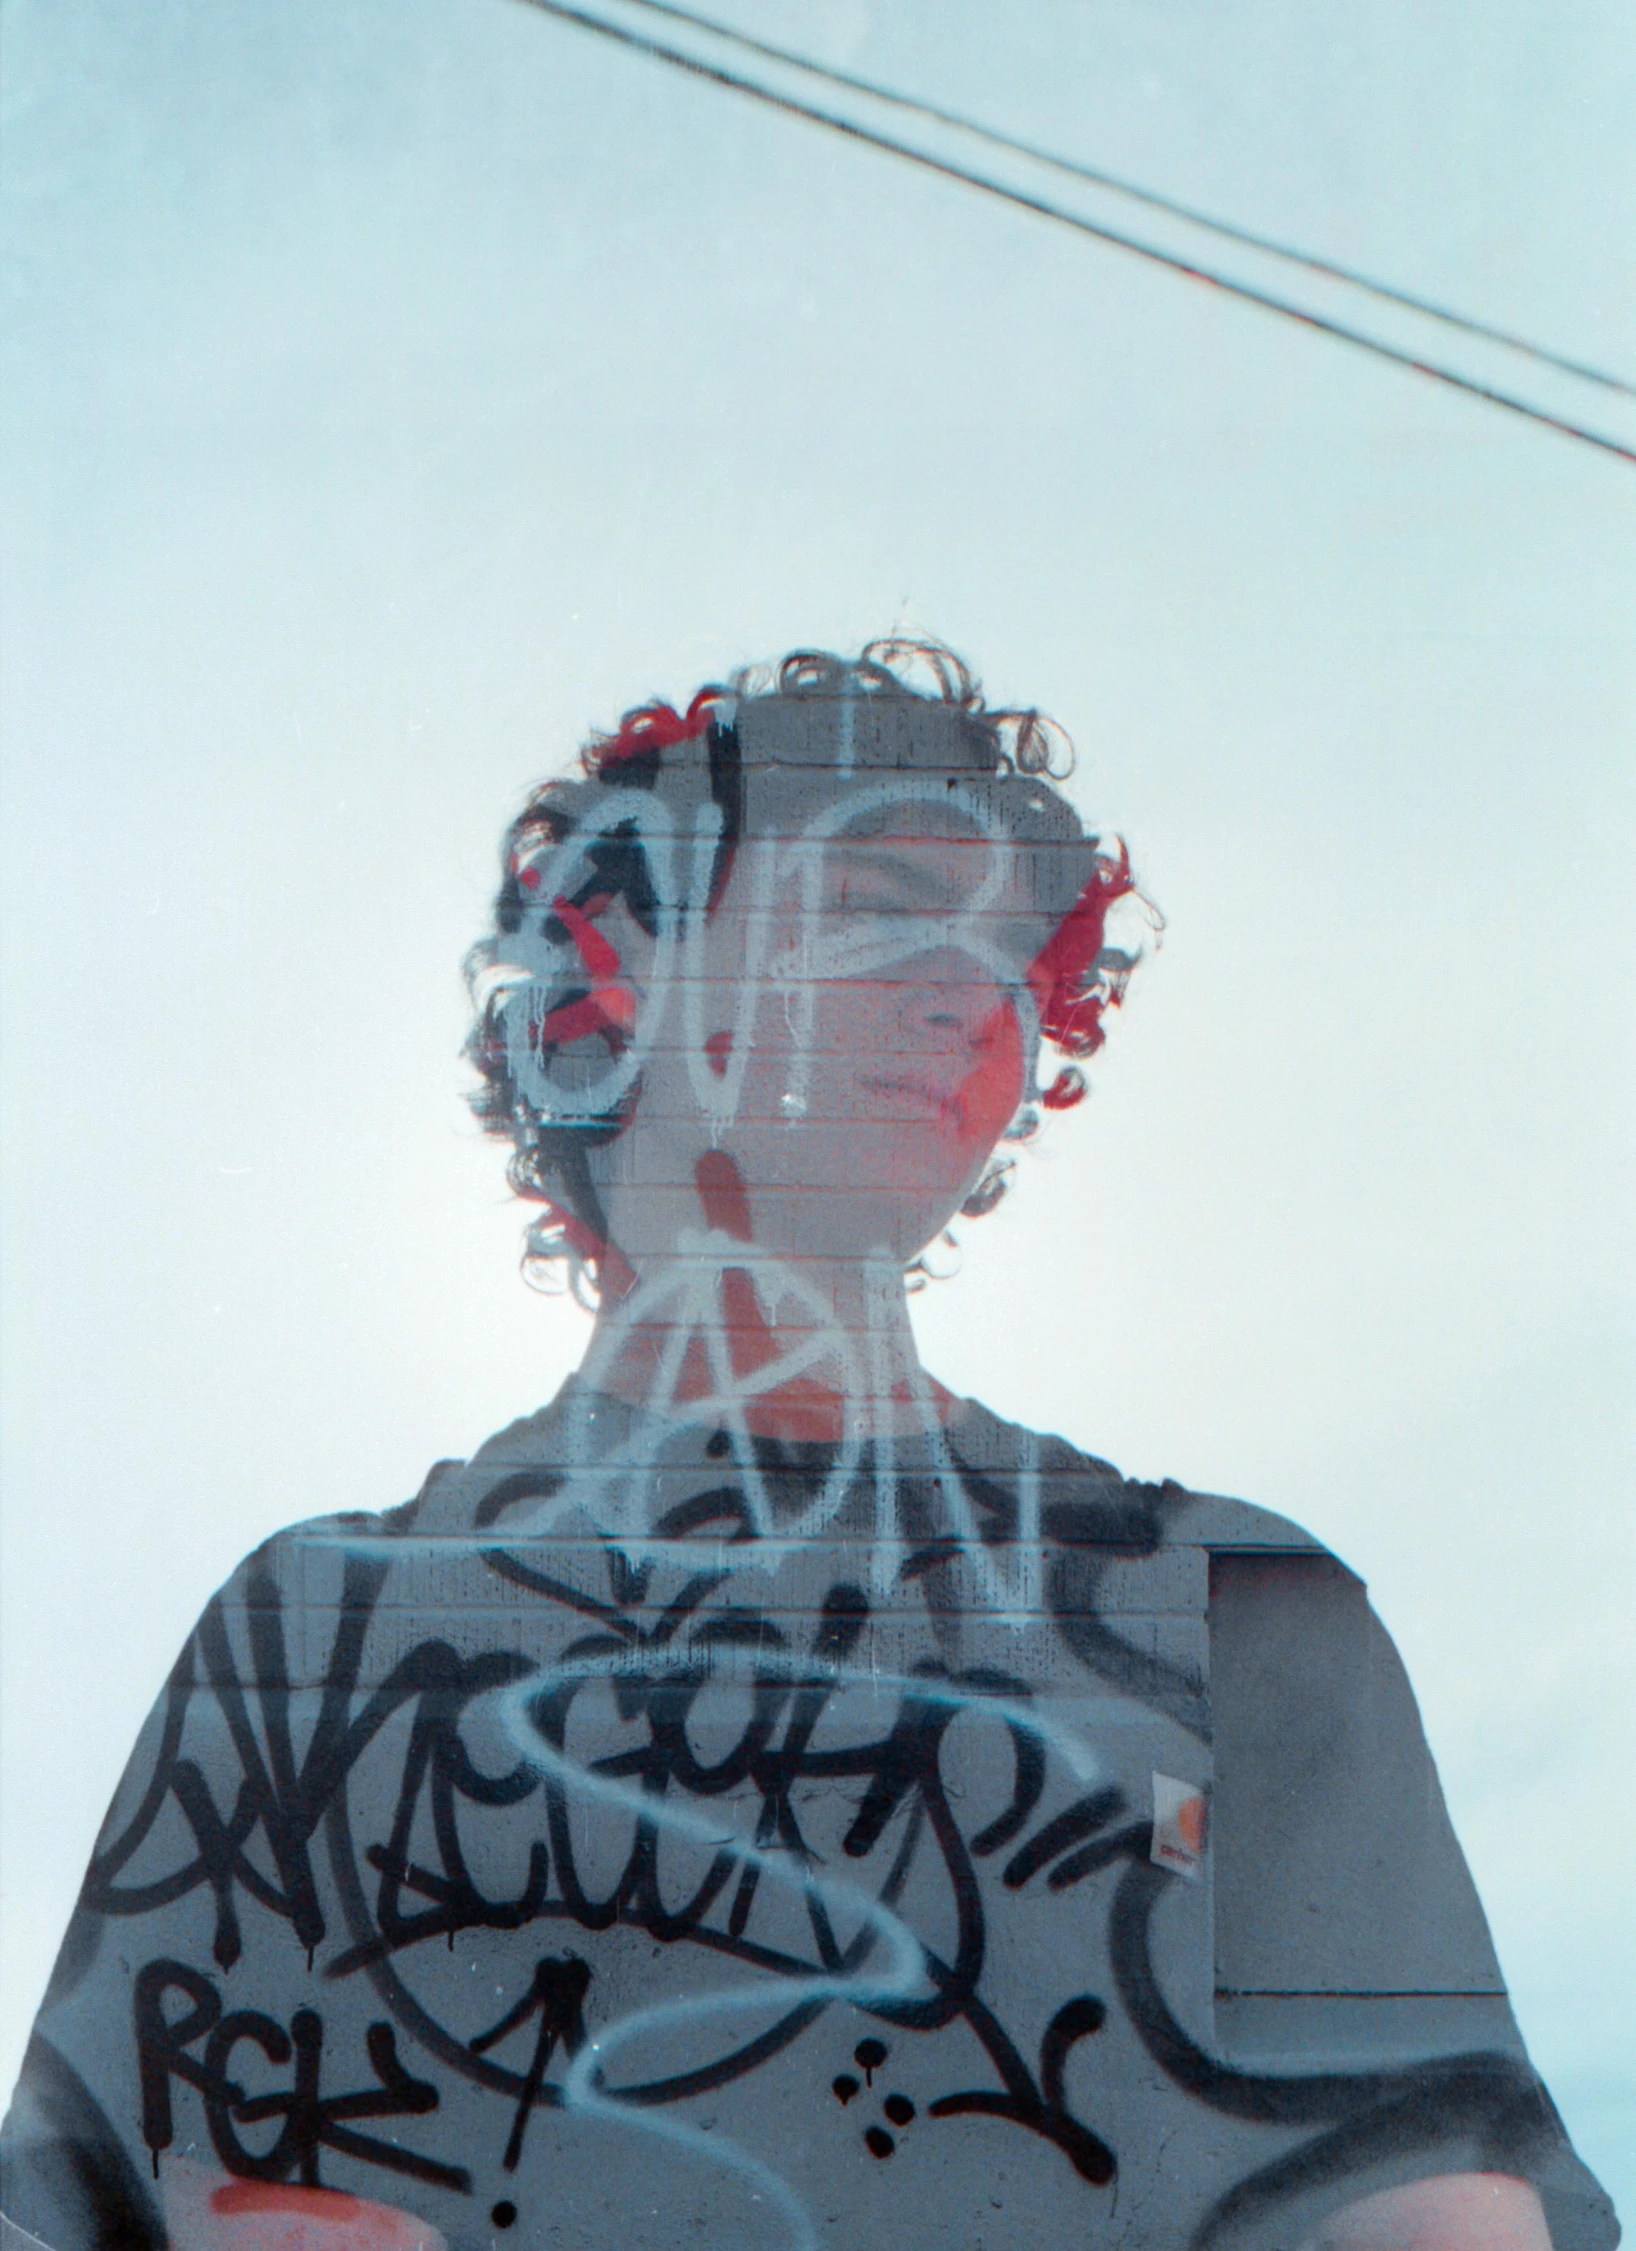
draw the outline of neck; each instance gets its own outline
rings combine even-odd
[[[890,1258],[771,1260],[754,1246],[713,1234],[632,1268],[622,1290],[605,1294],[582,1373],[596,1389],[662,1412],[685,1405],[691,1417],[741,1421],[755,1436],[836,1443],[851,1422],[865,1433],[919,1429],[930,1415],[946,1420],[955,1402],[921,1368],[900,1269]]]

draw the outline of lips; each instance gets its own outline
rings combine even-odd
[[[929,1111],[941,1113],[951,1105],[956,1093],[943,1081],[920,1075],[895,1072],[860,1074],[856,1083],[866,1091],[912,1102]]]

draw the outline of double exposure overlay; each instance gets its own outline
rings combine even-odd
[[[1296,1525],[1244,1502],[1146,1482],[949,1392],[919,1362],[908,1303],[951,1225],[985,1225],[1031,1135],[1062,1134],[1156,918],[1119,839],[1089,833],[1060,790],[1067,739],[1035,711],[991,712],[966,666],[938,646],[877,643],[855,662],[811,652],[630,715],[531,798],[507,835],[492,927],[472,951],[474,1101],[528,1206],[527,1266],[595,1304],[590,1350],[565,1389],[395,1510],[302,1523],[255,1552],[203,1614],[160,1697],[99,1840],[6,2127],[6,2214],[53,2251],[109,2246],[196,2251],[473,2251],[505,2241],[571,2251],[1020,2251],[1058,2244],[1169,2251],[1314,2251],[1337,2245],[1607,2251],[1619,2230],[1527,2059],[1402,1669],[1355,1576]],[[972,1322],[1055,1320],[1044,1283],[1034,1304],[966,1309]]]

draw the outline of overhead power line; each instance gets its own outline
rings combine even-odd
[[[1628,462],[1636,463],[1636,451],[1618,440],[1352,326],[1069,209],[1056,202],[930,152],[859,121],[766,84],[741,72],[566,0],[520,0],[535,11],[589,31],[697,77],[880,150],[1269,311],[1463,393],[1475,397]],[[1378,285],[1356,284],[1456,325],[1624,392],[1631,386],[1471,323]],[[803,72],[823,76],[901,107],[920,106],[856,80],[844,80],[766,43],[755,42],[756,52]],[[1315,269],[1349,281],[1355,278],[1314,260]],[[708,19],[687,17],[697,28],[719,31]],[[720,33],[740,45],[750,45],[747,35]],[[1247,243],[1255,238],[1204,222]],[[1182,216],[1184,208],[1147,199]],[[928,107],[923,114],[956,125]],[[631,0],[637,6],[654,7],[657,0]],[[681,20],[685,12],[669,7],[663,11]],[[1083,170],[1081,176],[1105,185],[1098,176]],[[1046,159],[1062,170],[1064,160]]]
[[[668,0],[629,0],[648,13],[690,25],[745,51],[790,67],[815,80],[859,93],[906,113],[942,124],[978,141],[1104,189],[1143,206],[1189,222],[1218,237],[1348,285],[1377,298],[1431,318],[1461,332],[1493,342],[1579,378],[1636,399],[1636,383],[1328,259],[1216,217],[1196,207],[1099,168],[1060,155],[940,105],[814,61]]]

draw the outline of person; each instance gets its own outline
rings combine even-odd
[[[1069,2241],[1192,2251],[1606,2251],[1619,2232],[1527,2059],[1401,1668],[1355,1577],[1297,1527],[1249,1504],[1145,1482],[953,1395],[920,1366],[906,1290],[955,1217],[988,1211],[1041,1112],[1072,1108],[1139,951],[1113,931],[1142,905],[1125,849],[1087,833],[1057,787],[1069,746],[1036,711],[992,712],[966,665],[938,645],[890,641],[851,661],[805,651],[674,707],[648,703],[532,796],[507,837],[493,929],[472,954],[478,1110],[535,1206],[529,1262],[564,1267],[597,1310],[586,1362],[558,1395],[396,1508],[297,1525],[254,1553],[202,1616],[147,1726],[98,1842],[6,2125],[4,2207],[20,2241],[196,2251],[469,2251],[511,2240],[552,2247],[1034,2246]]]

